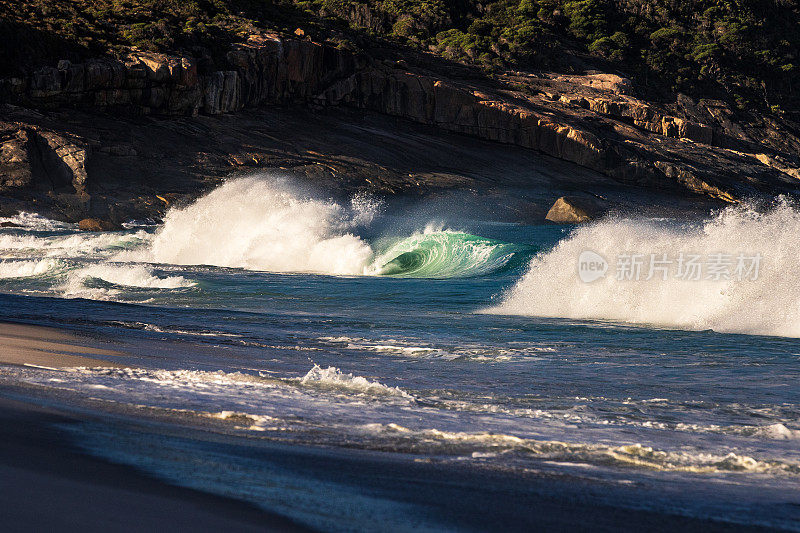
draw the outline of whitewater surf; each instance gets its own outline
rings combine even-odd
[[[557,243],[503,240],[452,229],[431,220],[419,221],[416,230],[402,235],[388,229],[382,235],[365,238],[373,224],[386,218],[382,202],[362,195],[344,203],[300,189],[289,180],[271,175],[232,179],[187,207],[171,208],[160,226],[130,226],[125,231],[96,234],[79,233],[74,226],[25,213],[5,220],[21,226],[0,231],[0,278],[7,289],[60,296],[130,300],[146,296],[141,290],[203,290],[189,272],[171,275],[176,266],[210,266],[279,273],[435,278],[446,279],[510,274],[521,277],[513,286],[493,298],[497,303],[479,310],[490,313],[624,322],[685,329],[800,337],[800,293],[794,281],[800,274],[797,256],[800,212],[786,201],[763,211],[747,205],[728,208],[709,220],[691,223],[666,220],[612,218],[567,232]],[[653,257],[723,254],[730,257],[740,254],[762,258],[757,278],[746,282],[730,278],[670,279],[659,276],[634,280],[618,279],[614,271],[588,283],[576,274],[576,265],[583,252],[609,259],[623,254]]]
[[[124,231],[95,234],[79,233],[74,225],[48,220],[28,212],[5,220],[19,226],[0,234],[0,279],[35,278],[38,291],[46,285],[54,294],[94,298],[111,298],[128,288],[172,289],[193,287],[197,284],[184,276],[164,276],[155,272],[172,265],[211,266],[244,269],[254,271],[359,276],[396,276],[446,278],[488,275],[519,263],[530,254],[530,247],[445,229],[427,223],[410,235],[385,235],[370,242],[359,235],[381,215],[382,203],[364,196],[355,197],[345,204],[300,190],[288,180],[269,176],[233,179],[186,207],[170,209],[161,226],[140,226],[133,223]]]
[[[614,218],[577,229],[551,249],[536,256],[522,279],[502,297],[502,302],[487,311],[492,313],[616,321],[686,329],[793,337],[800,337],[800,254],[800,211],[785,200],[767,209],[746,205],[730,207],[708,220],[693,223],[658,220]],[[600,258],[624,258],[630,268],[634,256],[643,263],[656,260],[660,265],[657,272],[640,271],[634,280],[630,272],[610,271],[600,279],[585,281],[577,273],[579,258],[588,251]],[[715,270],[702,272],[696,260],[694,273],[686,267],[682,277],[679,271],[682,261],[686,264],[690,258],[716,260]]]
[[[232,179],[193,203],[170,209],[160,224],[131,222],[118,232],[91,233],[29,213],[1,220],[19,226],[0,228],[0,308],[5,321],[60,327],[89,346],[78,353],[104,353],[115,366],[0,366],[0,383],[89,412],[114,414],[96,420],[134,420],[138,429],[154,422],[162,433],[152,434],[124,425],[69,425],[69,444],[175,483],[280,510],[299,523],[327,531],[360,515],[362,524],[403,529],[408,509],[385,499],[386,483],[369,497],[334,479],[316,479],[354,456],[392,462],[404,476],[424,466],[434,472],[425,479],[485,472],[488,485],[506,495],[509,484],[564,491],[576,501],[658,512],[738,524],[797,529],[800,480],[800,358],[800,293],[797,289],[800,213],[786,202],[765,210],[739,205],[698,221],[611,218],[580,227],[511,224],[438,216],[425,219],[363,195],[344,200],[308,190],[276,175]],[[274,466],[272,443],[315,454],[303,479]],[[738,257],[759,258],[758,271],[735,271]],[[0,359],[5,346],[26,341],[0,331]],[[688,272],[682,258],[698,257],[705,270]],[[212,432],[212,440],[194,440],[195,431]]]

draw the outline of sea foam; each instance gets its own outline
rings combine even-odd
[[[13,278],[36,277],[45,275],[64,267],[61,261],[54,259],[42,259],[38,260],[4,260],[0,261],[0,279]]]
[[[112,264],[106,263],[91,266],[74,271],[70,273],[70,281],[81,283],[88,279],[96,279],[116,285],[131,287],[155,289],[173,289],[190,287],[196,285],[195,281],[188,280],[182,276],[172,276],[160,277],[155,275],[152,269],[139,265]]]
[[[375,396],[395,396],[413,400],[413,397],[399,388],[387,386],[378,382],[371,381],[363,377],[343,372],[335,367],[323,368],[315,364],[304,377],[298,381],[303,385],[338,391]]]
[[[707,222],[691,225],[680,225],[673,222],[623,219],[608,219],[576,230],[552,249],[535,257],[523,278],[505,294],[502,302],[487,311],[492,313],[580,319],[595,319],[647,324],[695,330],[710,329],[721,332],[800,337],[800,256],[800,211],[785,201],[765,211],[748,206],[729,207]],[[648,280],[619,280],[612,269],[605,277],[589,283],[582,282],[577,273],[577,261],[583,251],[592,251],[609,260],[622,254],[637,253],[663,255],[674,258],[680,253],[708,256],[720,253],[762,255],[757,279],[708,279],[705,275],[698,281],[658,276]]]
[[[41,231],[53,231],[67,229],[72,229],[76,225],[63,222],[52,220],[35,213],[27,212],[21,212],[16,215],[9,217],[0,217],[0,223],[7,222],[15,225],[23,229]]]

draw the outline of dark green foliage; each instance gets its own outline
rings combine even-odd
[[[639,80],[639,85],[659,92],[678,91],[727,99],[741,106],[754,106],[775,113],[796,112],[800,107],[800,4],[794,0],[697,0],[691,3],[668,0],[151,0],[0,0],[2,41],[5,47],[0,66],[6,71],[43,57],[106,53],[132,46],[150,50],[181,51],[220,57],[232,42],[243,37],[253,28],[267,28],[291,34],[297,26],[318,39],[334,39],[341,47],[379,38],[437,53],[448,59],[471,63],[490,70],[531,68],[572,69],[577,64],[597,63],[598,68],[621,71]]]
[[[372,33],[432,50],[450,59],[472,63],[488,68],[571,68],[565,57],[584,54],[596,57],[601,67],[624,71],[658,92],[680,91],[728,99],[742,106],[754,106],[771,111],[798,108],[800,63],[800,4],[791,0],[699,0],[691,3],[668,0],[363,0],[357,3],[338,0],[310,0],[310,5],[323,6],[336,2],[340,7],[328,11],[349,22],[354,29],[360,28],[359,17],[351,17],[353,4],[387,22],[382,26],[369,28]]]
[[[569,20],[569,28],[574,36],[591,43],[606,38],[610,35],[612,26],[610,20],[613,16],[611,3],[607,0],[565,0],[563,4],[563,11]]]

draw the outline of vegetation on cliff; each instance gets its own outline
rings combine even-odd
[[[0,56],[0,73],[7,75],[57,59],[78,60],[93,56],[121,53],[132,47],[152,51],[189,53],[199,56],[213,56],[256,27],[272,26],[269,20],[280,20],[284,26],[292,22],[291,10],[275,8],[272,3],[255,0],[226,1],[222,0],[31,0],[23,2],[16,0],[0,0],[0,41],[6,49]]]
[[[309,4],[346,18],[358,25],[365,20],[386,20],[385,26],[369,28],[408,42],[426,47],[450,59],[475,63],[490,68],[577,68],[593,66],[625,72],[643,85],[658,89],[716,96],[731,100],[740,107],[756,107],[780,113],[783,107],[796,112],[800,88],[800,5],[791,0],[699,0],[695,2],[676,2],[669,0],[366,0],[359,10],[374,13],[369,17],[357,16],[356,3],[339,0],[310,0]]]
[[[260,28],[290,33],[299,28],[317,38],[334,39],[348,46],[366,48],[377,39],[429,51],[451,60],[475,64],[491,72],[506,69],[547,69],[574,71],[596,68],[620,72],[636,79],[639,86],[652,93],[683,92],[726,99],[741,108],[752,107],[780,114],[800,111],[800,6],[791,0],[700,0],[691,3],[666,0],[344,0],[32,0],[25,2],[0,0],[0,37],[6,49],[0,56],[0,71],[4,76],[48,60],[121,52],[132,46],[148,50],[187,52],[213,62],[231,43]]]

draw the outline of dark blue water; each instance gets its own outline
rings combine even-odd
[[[230,431],[286,442],[391,451],[480,464],[490,468],[552,469],[640,487],[644,494],[665,483],[684,498],[674,505],[687,514],[797,528],[800,478],[800,341],[791,337],[697,331],[615,321],[511,315],[495,310],[525,275],[532,257],[546,257],[557,244],[573,237],[560,226],[525,226],[462,222],[459,231],[503,244],[503,260],[480,276],[439,278],[273,273],[241,268],[144,262],[115,254],[148,251],[160,228],[139,226],[116,234],[88,235],[40,221],[26,228],[1,230],[0,319],[67,328],[87,337],[87,342],[123,350],[126,369],[88,368],[65,370],[7,367],[1,371],[10,379],[142,409],[196,413],[198,417],[230,422]],[[87,446],[95,452],[153,468],[177,482],[234,495],[241,478],[198,479],[154,448],[108,448],[88,434]],[[736,503],[744,497],[764,507],[758,516]],[[251,492],[244,499],[271,498]]]

